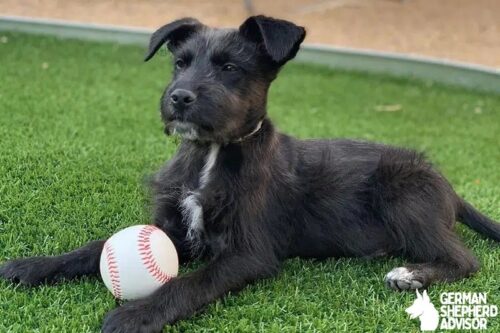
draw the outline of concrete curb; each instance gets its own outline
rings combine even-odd
[[[399,77],[409,77],[485,91],[500,93],[500,69],[477,65],[427,57],[385,52],[318,45],[306,44],[301,49],[297,56],[296,61],[319,64],[338,69],[384,74]],[[18,17],[13,16],[0,16],[0,31],[17,31],[29,33],[50,35],[65,38],[73,38],[85,40],[100,41],[140,45],[147,45],[152,30],[132,27],[120,27],[108,25],[81,23],[58,20]]]

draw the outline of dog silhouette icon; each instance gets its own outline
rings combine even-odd
[[[439,313],[431,302],[426,290],[421,295],[417,288],[416,293],[417,297],[411,306],[404,311],[409,314],[411,319],[419,318],[420,322],[420,331],[435,331],[439,324]]]

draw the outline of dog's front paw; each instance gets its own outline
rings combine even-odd
[[[392,289],[398,291],[414,289],[423,288],[424,284],[423,278],[419,277],[418,272],[412,271],[405,267],[397,267],[390,271],[385,277],[385,281],[387,286]]]
[[[44,283],[53,282],[56,276],[58,267],[57,263],[50,257],[33,257],[31,258],[19,259],[6,262],[0,266],[0,277],[15,283],[18,283],[29,286],[35,286]]]
[[[105,317],[102,329],[102,333],[147,333],[160,332],[165,324],[154,308],[151,307],[149,302],[142,300],[131,301],[109,312]]]

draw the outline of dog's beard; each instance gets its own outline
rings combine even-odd
[[[172,135],[179,135],[184,139],[193,141],[199,139],[200,135],[199,134],[199,130],[198,126],[190,122],[173,121],[166,124],[166,130],[167,134]]]

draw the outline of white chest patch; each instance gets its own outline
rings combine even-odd
[[[220,147],[220,145],[213,143],[211,145],[203,167],[200,173],[199,184],[198,189],[192,191],[181,201],[181,208],[184,220],[188,227],[187,237],[191,242],[197,239],[199,234],[203,231],[204,227],[203,220],[203,208],[199,201],[200,192],[209,182],[211,178],[211,172],[216,162]]]

